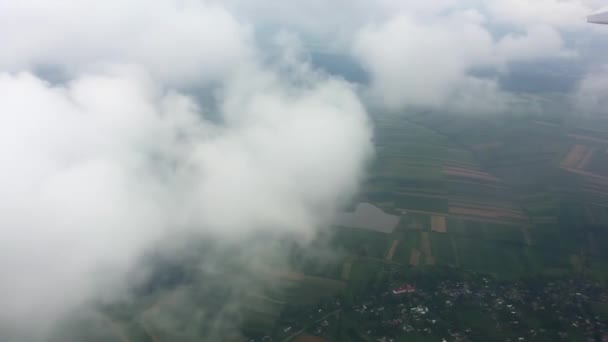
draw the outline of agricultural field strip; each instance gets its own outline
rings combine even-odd
[[[497,200],[491,201],[491,200],[483,202],[482,201],[461,197],[451,197],[449,201],[450,206],[463,207],[467,207],[484,209],[495,210],[502,210],[511,213],[519,214],[523,214],[522,210],[517,203],[511,201],[505,200]]]
[[[593,194],[598,195],[600,196],[598,197],[607,197],[608,195],[608,189],[604,187],[603,187],[599,189],[594,187],[582,186],[581,189],[582,191]]]
[[[448,199],[448,194],[437,194],[433,192],[429,193],[422,192],[410,192],[398,191],[394,193],[398,195],[403,195],[409,197],[418,197],[427,198],[444,199]]]
[[[445,174],[453,176],[461,176],[475,178],[480,178],[498,182],[500,181],[500,179],[486,172],[479,170],[459,167],[449,166],[444,165],[443,170]]]
[[[523,227],[532,227],[532,225],[528,222],[528,218],[526,217],[522,219],[512,220],[508,220],[495,218],[484,216],[481,217],[473,215],[473,216],[455,212],[446,213],[442,212],[438,212],[419,210],[405,209],[401,209],[407,212],[422,214],[436,215],[440,216],[457,218],[466,219],[472,221],[484,223],[491,223],[511,225],[515,225]]]
[[[440,188],[423,188],[401,187],[395,186],[399,189],[395,193],[403,195],[407,195],[423,197],[436,198],[447,198],[448,194],[447,190]]]
[[[431,230],[437,232],[442,233],[446,233],[447,231],[446,220],[445,216],[434,215],[432,216],[431,217]]]
[[[450,214],[479,217],[490,218],[494,219],[501,218],[508,218],[518,220],[528,220],[527,216],[523,214],[515,213],[511,213],[507,211],[499,209],[491,209],[470,207],[450,206],[449,211]]]
[[[585,157],[587,153],[590,148],[586,146],[582,145],[574,145],[570,150],[561,162],[560,165],[563,168],[576,168],[579,164]]]
[[[572,138],[586,141],[591,142],[606,144],[608,144],[608,139],[606,139],[591,137],[582,135],[574,134],[568,134],[568,137]]]
[[[482,187],[493,188],[496,190],[502,190],[507,191],[509,187],[500,184],[482,183],[478,182],[474,182],[461,179],[449,179],[448,181],[449,183],[460,184],[465,184],[469,185]]]
[[[594,155],[596,150],[593,148],[589,148],[585,156],[577,166],[576,168],[579,169],[585,169],[588,167],[587,166],[592,159]]]
[[[415,248],[411,250],[411,252],[409,260],[409,264],[412,266],[418,266],[420,263],[421,252]]]
[[[599,175],[589,172],[573,168],[570,168],[560,167],[564,170],[577,174],[585,176],[591,178],[595,181],[608,185],[608,177]]]
[[[432,253],[431,244],[429,237],[429,232],[423,231],[425,232],[421,232],[421,249],[424,255],[425,259],[425,264],[430,265],[434,265],[435,261]]]
[[[420,161],[416,164],[430,164],[434,166],[441,167],[441,164],[445,162],[451,162],[449,163],[459,162],[459,159],[450,159],[446,157],[432,157],[426,156],[422,157],[416,153],[407,154],[401,153],[392,153],[388,154],[387,152],[379,152],[378,157],[381,162],[383,158],[391,158],[395,157],[408,158],[416,158]],[[474,166],[476,165],[472,163],[468,165],[475,167]]]

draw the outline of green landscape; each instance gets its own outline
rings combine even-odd
[[[220,328],[223,340],[229,335],[235,341],[440,341],[447,336],[457,341],[497,341],[523,334],[532,340],[551,341],[559,335],[537,335],[544,325],[557,324],[553,320],[531,311],[520,311],[518,325],[496,329],[489,328],[493,323],[483,310],[499,322],[499,309],[477,307],[474,303],[462,302],[457,316],[444,304],[435,304],[438,295],[453,296],[452,286],[479,287],[479,296],[495,296],[492,288],[520,293],[517,298],[533,295],[521,289],[522,282],[531,282],[554,291],[583,291],[606,285],[608,277],[608,119],[572,119],[554,117],[454,117],[436,114],[420,114],[407,116],[380,116],[375,119],[375,159],[355,203],[370,203],[397,223],[387,231],[378,230],[372,220],[355,227],[335,225],[323,230],[315,240],[302,245],[289,238],[259,238],[259,248],[266,251],[264,260],[246,261],[247,253],[226,257],[221,279],[239,282],[238,277],[260,279],[259,287],[254,284],[244,293],[231,293],[224,283],[213,284],[215,277],[199,270],[193,264],[190,268],[178,267],[186,276],[173,283],[163,285],[124,307],[111,306],[102,310],[106,323],[118,340],[134,342],[213,339],[208,331],[218,332],[217,324],[232,323]],[[415,283],[419,290],[412,297],[395,299],[381,306],[382,312],[395,305],[413,307],[412,322],[388,318],[386,313],[371,316],[365,308],[387,300],[391,289],[405,282]],[[584,304],[602,323],[607,321],[608,297],[593,293]],[[425,328],[417,315],[425,315],[430,306],[442,313]],[[564,340],[577,341],[594,334],[588,331],[564,331]],[[207,309],[217,307],[219,312],[198,311],[196,301]],[[226,309],[226,302],[239,302],[233,309]]]

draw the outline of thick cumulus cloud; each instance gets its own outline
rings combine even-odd
[[[239,16],[257,22],[266,27],[279,27],[303,33],[308,38],[310,43],[320,49],[343,52],[349,50],[355,32],[371,21],[384,21],[389,19],[396,13],[405,12],[421,16],[432,16],[439,12],[458,5],[463,2],[459,0],[436,0],[432,1],[412,0],[339,0],[331,1],[317,0],[280,2],[276,1],[224,0],[213,0],[227,6]]]
[[[22,1],[3,1],[0,5],[0,39],[4,47],[0,59],[0,66],[5,70],[18,70],[38,65],[64,68],[66,72],[77,73],[95,64],[120,63],[133,63],[145,65],[148,71],[157,79],[179,85],[206,80],[222,79],[233,65],[244,62],[252,52],[247,42],[251,30],[240,23],[223,8],[200,1],[180,1],[164,0],[152,2],[137,0],[122,1],[116,0],[97,2],[70,0],[61,0],[50,5],[43,0],[26,0]]]
[[[538,104],[525,94],[512,93],[502,87],[503,80],[510,79],[510,71],[521,65],[537,64],[538,76],[552,71],[544,66],[550,62],[554,64],[593,63],[594,56],[606,54],[602,48],[605,30],[587,24],[585,17],[605,4],[600,0],[491,0],[482,2],[469,0],[424,1],[419,0],[397,1],[298,1],[276,6],[268,2],[229,0],[227,4],[243,17],[253,18],[269,27],[287,27],[303,32],[311,49],[330,53],[352,55],[367,71],[372,84],[366,93],[374,104],[391,111],[402,111],[409,108],[428,108],[447,111],[454,110],[479,113],[524,110],[536,110]],[[584,75],[569,76],[570,82],[582,79]],[[572,89],[577,86],[573,84],[563,87]],[[484,99],[469,102],[469,98]],[[527,109],[520,107],[528,102]]]
[[[407,16],[400,16],[378,26],[370,26],[361,31],[355,45],[355,53],[362,61],[364,66],[372,76],[371,87],[374,97],[382,100],[389,109],[400,109],[406,104],[421,107],[440,105],[447,103],[458,85],[467,82],[465,72],[474,59],[490,59],[491,38],[487,33],[474,24],[457,25],[425,24]],[[472,42],[465,48],[460,48],[463,39]],[[475,49],[468,50],[469,45]]]
[[[511,95],[500,90],[496,80],[476,77],[471,74],[472,69],[486,67],[503,68],[511,62],[547,57],[568,56],[568,52],[563,50],[563,43],[559,33],[549,27],[533,27],[523,34],[507,34],[497,41],[483,25],[484,17],[478,11],[468,10],[447,17],[424,21],[408,16],[399,16],[379,25],[368,26],[359,32],[354,47],[354,53],[361,61],[372,77],[371,90],[373,98],[381,102],[390,110],[401,110],[409,107],[478,112],[482,113],[502,111],[512,102]]]
[[[127,275],[145,250],[176,234],[208,235],[223,241],[236,241],[253,232],[285,232],[309,239],[355,191],[371,149],[367,116],[351,85],[315,71],[284,43],[272,68],[262,63],[248,28],[220,7],[193,1],[160,1],[153,4],[135,0],[102,2],[61,1],[49,7],[38,1],[10,1],[0,4],[0,39],[4,45],[0,65],[0,159],[4,168],[0,182],[0,263],[1,281],[0,339],[31,340],[68,312],[88,301],[118,298],[129,284]],[[63,69],[68,76],[64,83],[52,83],[31,72],[43,64]],[[213,85],[213,104],[197,103],[187,85]],[[211,113],[200,108],[214,108]]]
[[[511,1],[493,0],[480,3],[470,1],[444,2],[442,7],[426,7],[427,11],[419,12],[419,8],[411,10],[406,6],[396,9],[382,20],[371,20],[354,34],[352,53],[370,74],[371,84],[369,90],[370,100],[389,111],[401,111],[411,109],[430,109],[470,113],[535,112],[543,110],[538,97],[530,97],[525,94],[509,92],[501,87],[501,77],[508,77],[510,70],[518,64],[537,65],[537,70],[543,70],[543,64],[549,61],[556,63],[578,63],[590,69],[596,69],[594,55],[604,53],[601,46],[586,47],[585,42],[604,40],[601,29],[586,24],[585,17],[603,4],[597,0],[545,0],[539,1],[523,0]],[[557,94],[565,99],[569,94]],[[583,79],[584,75],[576,76]]]

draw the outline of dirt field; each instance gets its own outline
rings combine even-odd
[[[444,216],[435,215],[431,216],[431,227],[432,231],[443,233],[447,233],[446,217]]]
[[[392,260],[394,254],[397,247],[399,243],[399,240],[393,240],[393,241],[386,255],[385,260],[390,261]]]
[[[458,167],[445,165],[443,169],[444,174],[448,176],[461,177],[470,178],[488,181],[493,182],[499,182],[499,179],[485,172],[478,170]]]
[[[582,145],[576,145],[571,148],[569,152],[564,158],[559,165],[563,168],[567,168],[568,169],[573,168],[577,168],[580,163],[584,161],[589,151],[593,152],[589,147]]]
[[[515,220],[524,220],[527,218],[522,214],[518,213],[514,213],[507,210],[495,208],[494,209],[476,208],[470,208],[451,206],[449,209],[450,214],[455,215],[460,215],[470,217],[475,217],[479,218],[500,220],[504,221]]]
[[[411,251],[409,263],[411,266],[418,266],[420,262],[421,253],[417,249],[414,249]]]
[[[523,223],[522,221],[528,221],[528,218],[522,210],[507,203],[503,203],[485,204],[486,203],[454,199],[449,202],[449,215],[463,216],[469,219],[481,221],[487,220],[488,222],[507,223],[515,221],[519,221],[519,223]]]
[[[588,164],[592,159],[595,153],[595,149],[591,148],[587,151],[587,152],[585,156],[582,160],[577,166],[578,169],[586,169],[586,168]]]
[[[465,184],[473,186],[481,186],[498,190],[505,191],[509,188],[508,187],[503,185],[501,184],[503,183],[481,183],[477,181],[473,180],[467,180],[460,178],[462,179],[455,179],[451,180],[452,183],[459,184]]]

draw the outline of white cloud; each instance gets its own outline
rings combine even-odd
[[[601,0],[543,0],[437,1],[410,0],[406,1],[296,1],[277,5],[273,3],[232,0],[228,4],[244,18],[272,26],[286,27],[304,33],[309,48],[340,53],[352,52],[370,73],[374,83],[371,90],[372,98],[381,99],[389,109],[402,108],[404,104],[433,108],[458,107],[455,103],[448,102],[460,92],[470,92],[471,69],[492,68],[504,74],[509,73],[509,64],[539,62],[547,59],[579,57],[579,51],[572,40],[572,35],[589,35],[594,28],[586,23],[585,17],[601,4]],[[495,80],[478,78],[472,83],[491,85],[480,89],[496,89],[493,99],[504,98],[509,103],[514,95],[502,90]],[[569,35],[566,41],[562,36],[565,32]],[[575,44],[583,44],[580,38]]]
[[[369,25],[359,32],[354,44],[354,53],[371,75],[371,96],[390,110],[397,111],[406,108],[429,108],[470,112],[495,112],[507,109],[507,103],[513,100],[511,95],[502,91],[495,80],[478,78],[471,75],[471,70],[478,68],[493,68],[507,72],[511,62],[542,60],[548,58],[572,57],[574,53],[565,49],[561,36],[555,29],[545,26],[535,26],[520,34],[510,33],[498,39],[494,38],[485,26],[486,18],[476,10],[465,10],[427,20],[415,19],[411,16],[399,15],[379,25]],[[476,101],[462,101],[466,98]]]
[[[596,70],[590,71],[580,82],[574,97],[575,107],[583,114],[604,115],[608,114],[608,65],[604,65]]]
[[[419,16],[432,16],[441,11],[457,6],[462,1],[456,0],[435,0],[431,1],[419,0],[336,0],[332,1],[320,0],[302,0],[282,2],[278,1],[224,0],[216,0],[214,2],[228,7],[241,18],[266,26],[291,30],[299,32],[308,38],[308,42],[315,44],[316,48],[348,51],[353,35],[361,26],[374,22],[383,22],[397,13],[407,13]]]
[[[350,84],[318,73],[292,53],[268,66],[262,64],[248,27],[239,23],[230,13],[217,7],[192,1],[164,1],[151,3],[136,0],[86,3],[64,0],[49,6],[40,1],[12,1],[0,3],[0,39],[9,53],[0,56],[0,161],[3,166],[0,199],[0,301],[0,339],[32,340],[66,313],[89,300],[117,296],[128,285],[127,274],[144,251],[165,238],[183,232],[211,235],[222,240],[237,240],[254,231],[290,232],[306,238],[311,236],[356,189],[371,151],[371,135],[365,111]],[[215,105],[205,104],[218,112],[203,113],[192,98],[174,88],[211,81],[215,87]],[[31,69],[38,64],[63,66],[71,72],[66,84],[51,84],[33,75]],[[215,123],[205,119],[212,115],[222,118]]]
[[[575,56],[575,52],[565,50],[563,41],[559,32],[552,27],[544,26],[533,26],[524,34],[509,34],[503,37],[497,44],[497,54],[507,62],[516,61],[527,61],[545,58],[550,58],[571,57]]]
[[[35,329],[73,308],[107,285],[98,280],[118,280],[117,273],[121,275],[145,245],[159,236],[164,217],[161,213],[163,203],[143,200],[154,192],[154,176],[145,171],[145,152],[166,141],[155,134],[163,129],[152,95],[138,85],[136,80],[107,77],[83,77],[67,88],[53,87],[26,73],[15,76],[4,74],[0,77],[0,101],[2,129],[0,153],[5,168],[1,182],[4,190],[0,198],[1,242],[0,260],[3,281],[0,285],[0,297],[5,302],[0,314],[0,324],[5,332],[10,327],[22,327],[27,320]],[[98,270],[105,270],[101,278],[95,275]]]
[[[27,73],[0,76],[0,109],[1,113],[0,153],[4,170],[0,183],[0,222],[2,237],[0,244],[0,267],[2,271],[0,325],[20,326],[18,322],[46,321],[104,292],[124,285],[125,274],[145,249],[164,236],[185,230],[216,235],[228,239],[238,238],[251,231],[263,230],[292,232],[309,237],[357,187],[370,147],[370,134],[364,110],[350,87],[342,82],[315,76],[304,89],[279,78],[274,72],[255,69],[228,82],[222,112],[228,123],[218,126],[204,121],[191,100],[176,93],[165,93],[141,73],[122,69],[120,73],[81,76],[65,87],[49,85]]]
[[[95,64],[120,63],[144,64],[155,77],[168,82],[181,84],[222,78],[232,68],[247,59],[252,52],[249,43],[249,29],[237,22],[232,15],[220,7],[208,5],[200,1],[183,1],[163,0],[151,2],[141,0],[92,2],[73,0],[60,0],[51,5],[41,0],[26,0],[22,1],[3,1],[0,5],[0,39],[3,43],[3,53],[0,57],[0,68],[12,70],[30,67],[37,64],[44,64],[63,67],[76,72]]]
[[[354,51],[372,76],[372,91],[375,97],[381,98],[389,109],[396,110],[406,105],[425,107],[440,107],[445,105],[462,80],[466,77],[466,71],[476,59],[488,58],[491,52],[491,36],[474,24],[454,25],[447,23],[422,23],[406,16],[399,16],[381,26],[370,26],[361,31],[355,44]]]

